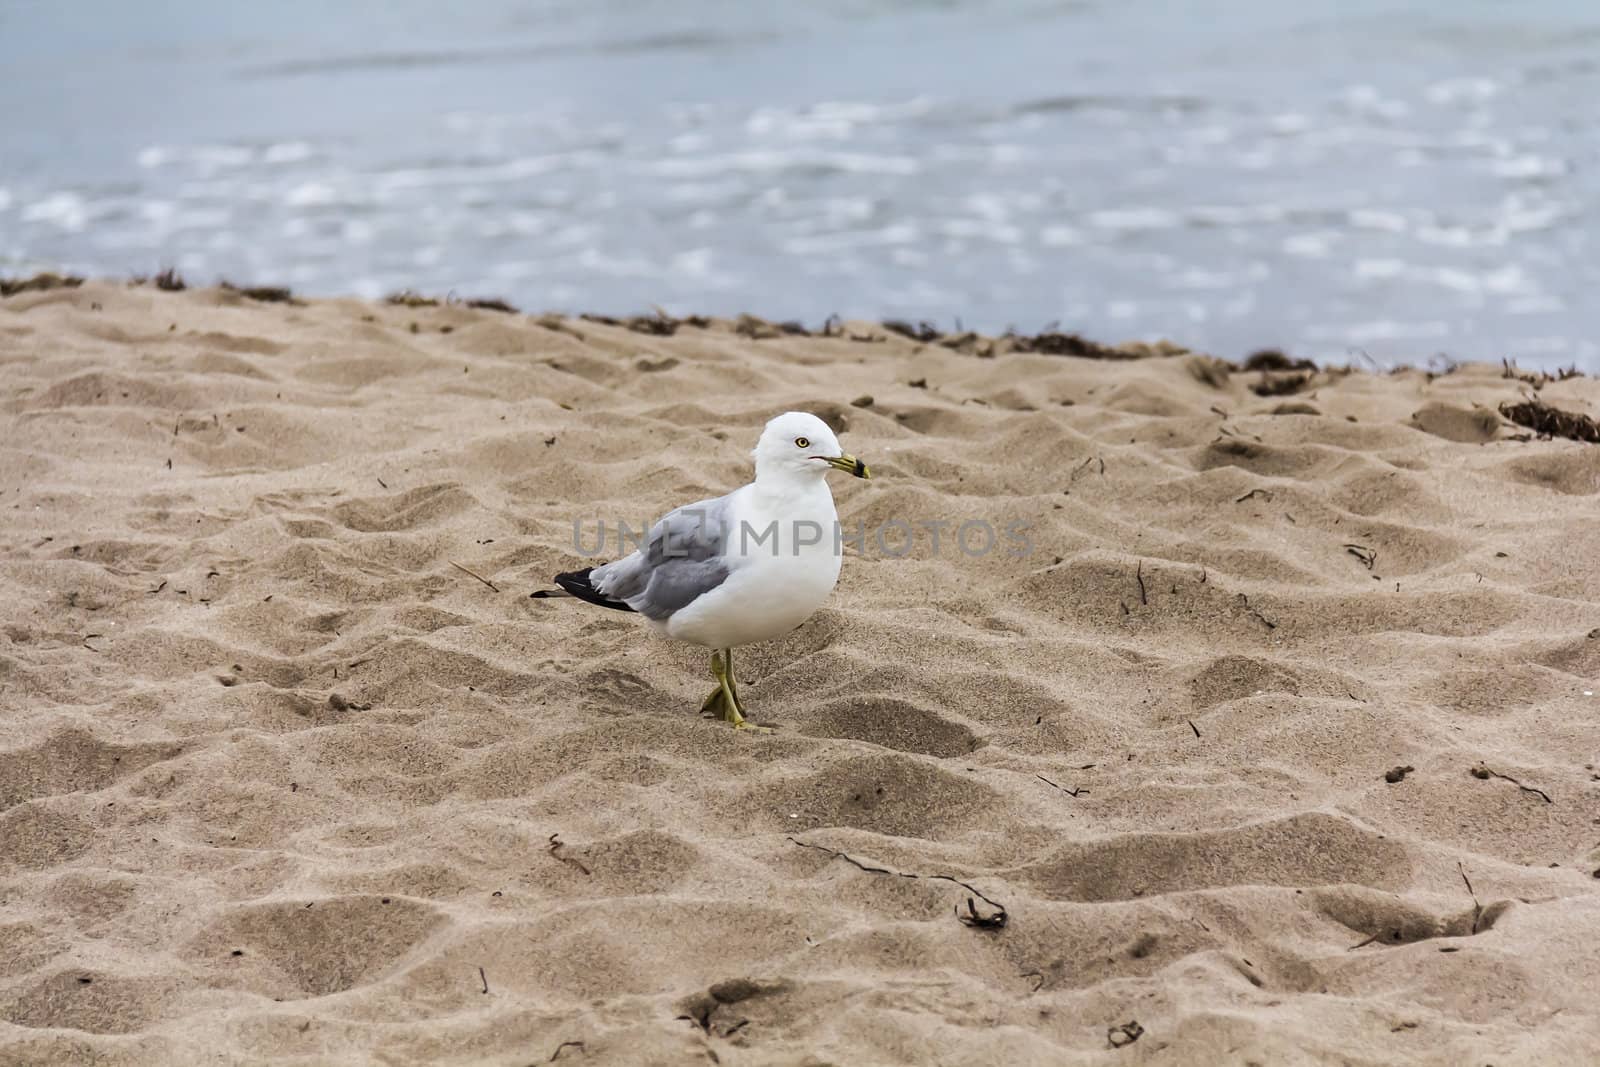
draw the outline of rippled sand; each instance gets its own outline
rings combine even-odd
[[[258,305],[234,293],[91,285],[0,300],[0,959],[0,1063],[1263,1063],[1587,1063],[1600,1047],[1600,776],[1599,447],[1519,439],[1488,410],[1531,387],[1479,365],[1449,375],[1242,373],[1189,353],[1113,362],[919,343],[854,323],[844,337],[742,336],[723,320],[666,337],[580,320],[339,301]],[[695,714],[707,684],[704,656],[646,635],[636,618],[525,595],[574,556],[573,520],[632,519],[739,484],[762,421],[795,406],[829,417],[876,478],[835,482],[845,522],[1028,522],[1034,554],[969,556],[920,536],[909,557],[852,556],[831,605],[785,642],[745,655],[743,689],[773,736],[740,736]],[[1600,388],[1585,378],[1543,386],[1548,402],[1593,414]]]

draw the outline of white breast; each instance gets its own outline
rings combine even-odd
[[[712,648],[727,648],[781,637],[803,623],[826,601],[837,581],[841,564],[836,509],[827,483],[816,478],[801,495],[766,499],[750,485],[736,495],[734,514],[738,520],[731,536],[732,573],[722,584],[673,615],[663,627],[670,636]]]

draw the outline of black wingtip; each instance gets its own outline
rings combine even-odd
[[[562,573],[555,576],[554,582],[572,596],[598,606],[628,612],[635,610],[623,602],[608,598],[593,587],[590,580],[592,568]]]

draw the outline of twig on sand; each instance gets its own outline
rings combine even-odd
[[[1478,933],[1483,910],[1481,906],[1465,871],[1462,862],[1458,860],[1458,870],[1474,904],[1474,912],[1472,930],[1473,935]]]
[[[1076,788],[1070,788],[1064,787],[1040,774],[1036,774],[1036,777],[1048,785],[1061,791],[1074,798],[1087,794],[1088,790],[1082,787]]]
[[[1360,544],[1345,544],[1344,547],[1348,553],[1356,558],[1364,565],[1367,570],[1371,571],[1374,567],[1377,554],[1376,550]]]
[[[479,965],[478,969],[482,986],[482,994],[489,994],[489,986],[487,980],[485,971],[483,967]]]
[[[462,565],[453,561],[447,561],[452,566],[477,580],[488,587],[496,593],[500,592],[499,588],[492,582]]]
[[[958,920],[968,926],[993,929],[1003,928],[1008,920],[1008,913],[1004,905],[987,896],[971,885],[954,877],[940,874],[920,874],[895,871],[887,868],[870,866],[841,851],[789,837],[790,841],[800,847],[821,851],[844,860],[864,872],[917,880],[938,880],[950,882],[962,887],[995,910],[991,915],[978,912],[973,896],[967,899],[967,913],[963,915],[958,904],[956,911]]]
[[[569,1048],[574,1048],[581,1052],[585,1051],[585,1043],[581,1041],[563,1041],[555,1050],[550,1057],[548,1062],[553,1062],[561,1055],[563,1051]]]
[[[1247,611],[1270,630],[1275,630],[1278,624],[1270,620],[1257,608],[1251,605],[1247,594],[1239,593],[1238,599]]]
[[[1146,585],[1142,575],[1142,558],[1138,563],[1136,570],[1136,578],[1139,590],[1140,598],[1140,602],[1142,606],[1148,606],[1148,601]]]
[[[1513,777],[1494,771],[1481,763],[1470,769],[1473,777],[1485,780],[1492,778],[1508,781],[1523,791],[1541,797],[1546,803],[1553,804],[1553,800],[1547,793],[1540,789],[1525,785]]]
[[[548,851],[551,856],[561,862],[575,867],[587,876],[593,874],[583,863],[575,858],[562,855],[561,850],[565,847],[559,838],[559,833],[552,833],[549,838]]]

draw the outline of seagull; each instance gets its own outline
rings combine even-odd
[[[555,575],[556,589],[534,591],[532,598],[571,596],[598,606],[641,614],[654,630],[675,639],[712,649],[711,670],[718,684],[702,704],[702,713],[743,730],[766,730],[747,721],[734,676],[732,648],[781,637],[805,622],[826,600],[836,584],[841,569],[842,541],[834,500],[825,476],[831,469],[870,479],[866,464],[844,451],[829,426],[814,414],[790,410],[767,422],[753,451],[755,480],[728,494],[679,507],[654,524],[643,547],[622,558],[600,566]]]

